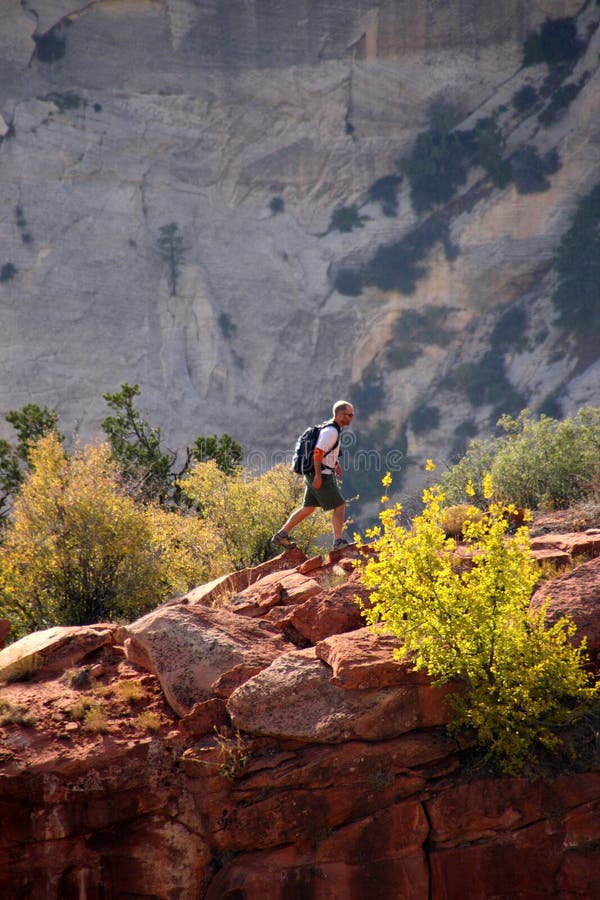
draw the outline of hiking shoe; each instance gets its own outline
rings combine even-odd
[[[273,535],[271,539],[271,543],[273,546],[280,547],[287,549],[292,549],[296,547],[296,543],[291,540],[288,535],[283,529]]]
[[[338,550],[350,546],[350,542],[349,542],[343,538],[339,538],[335,540],[333,545],[332,550]]]

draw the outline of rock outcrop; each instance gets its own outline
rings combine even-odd
[[[448,734],[446,696],[462,688],[459,684],[435,688],[405,660],[393,656],[397,641],[382,631],[364,628],[354,596],[369,601],[353,565],[358,552],[352,548],[307,561],[298,550],[288,551],[258,570],[242,571],[166,604],[131,625],[53,629],[35,634],[0,651],[0,782],[0,894],[32,900],[123,898],[254,900],[365,898],[429,900],[527,897],[588,900],[600,892],[600,776],[595,768],[549,773],[535,780],[498,775],[468,765],[469,736]],[[533,598],[534,606],[550,597],[548,617],[569,613],[597,655],[599,556],[579,565],[575,554],[572,571],[544,583]],[[582,538],[562,534],[563,545],[580,549]],[[599,553],[592,534],[587,536],[589,554]]]

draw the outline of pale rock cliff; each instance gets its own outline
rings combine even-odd
[[[11,262],[17,274],[0,283],[0,413],[32,401],[58,408],[63,431],[86,440],[98,436],[106,407],[101,395],[126,381],[142,385],[142,405],[174,448],[202,433],[229,431],[264,465],[289,448],[304,422],[322,418],[337,395],[356,397],[363,445],[372,444],[378,427],[389,450],[405,434],[408,454],[417,460],[449,453],[453,431],[469,418],[481,434],[489,430],[490,406],[476,407],[447,385],[453,367],[481,356],[499,312],[518,301],[529,311],[528,347],[506,356],[507,378],[533,408],[551,394],[564,412],[600,400],[597,357],[581,363],[575,342],[552,326],[553,254],[579,200],[600,176],[598,63],[600,10],[573,0],[452,2],[295,2],[273,3],[188,0],[102,0],[78,4],[64,0],[7,0],[0,11],[0,171],[4,200],[0,214],[1,266]],[[512,184],[501,190],[481,185],[482,169],[471,173],[447,219],[453,259],[436,242],[423,262],[426,270],[410,296],[367,286],[357,297],[333,289],[337,271],[367,262],[382,245],[399,241],[417,223],[405,181],[398,191],[398,216],[388,217],[366,195],[372,182],[395,171],[395,159],[409,151],[432,103],[442,100],[461,110],[463,129],[499,110],[510,151],[532,142],[541,153],[557,149],[561,164],[545,193],[519,195]],[[578,96],[552,127],[540,129],[535,115],[515,115],[510,100],[522,84],[542,85],[548,67],[521,68],[524,37],[547,18],[574,15],[589,45],[570,78],[588,77]],[[388,361],[401,312],[442,306],[446,343],[425,343],[409,368],[395,368]],[[161,226],[175,222],[184,244],[174,296],[158,245]],[[334,209],[355,204],[370,219],[349,234],[328,230]],[[415,435],[405,423],[423,403],[440,407],[440,422],[434,431]],[[408,468],[404,490],[419,488],[419,465]],[[382,396],[374,404],[368,385],[374,371]]]

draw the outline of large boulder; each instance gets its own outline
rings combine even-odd
[[[375,689],[345,689],[332,681],[332,669],[318,658],[314,648],[283,654],[266,669],[243,684],[229,697],[228,710],[235,727],[251,733],[309,742],[340,742],[354,739],[383,740],[414,729],[436,726],[449,721],[450,711],[443,699],[454,687],[432,688],[406,666],[394,686]]]
[[[157,676],[170,706],[180,717],[188,714],[196,703],[209,699],[216,694],[214,684],[220,682],[224,674],[236,670],[235,679],[247,677],[270,664],[277,656],[289,650],[291,645],[267,623],[239,616],[227,609],[213,609],[202,606],[191,607],[179,604],[164,606],[150,613],[124,629],[126,655],[131,662],[147,669]]]

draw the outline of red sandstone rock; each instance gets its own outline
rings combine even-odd
[[[283,552],[274,558],[256,566],[234,572],[216,579],[204,585],[196,587],[183,597],[180,602],[186,603],[190,605],[202,605],[211,606],[216,602],[221,602],[271,573],[286,570],[290,570],[306,561],[306,556],[297,547]]]
[[[220,900],[227,897],[243,897],[247,900],[279,900],[283,897],[313,898],[317,900],[335,900],[339,898],[402,898],[406,900],[423,900],[429,896],[429,872],[423,847],[427,834],[427,822],[420,803],[409,801],[375,813],[332,833],[315,812],[313,829],[306,846],[298,845],[260,854],[247,854],[240,856],[223,868],[213,880],[207,893],[207,900]]]
[[[237,613],[253,617],[263,615],[272,607],[278,604],[289,605],[303,602],[310,597],[321,592],[321,587],[317,581],[294,570],[283,573],[279,572],[270,573],[235,595],[231,602],[231,609]]]
[[[546,600],[550,600],[547,616],[547,621],[552,624],[565,615],[570,615],[577,627],[577,639],[586,638],[591,657],[597,655],[600,650],[600,557],[581,564],[571,571],[549,581],[541,583],[534,592],[531,603],[532,608],[538,609]]]
[[[211,609],[201,606],[165,605],[124,629],[129,636],[126,647],[127,658],[157,675],[168,702],[176,713],[184,715],[190,712],[195,703],[211,698],[212,684],[225,673],[241,665],[256,668],[268,666],[271,661],[289,648],[284,638],[266,623],[244,618],[226,609]]]
[[[247,732],[303,741],[334,742],[356,739],[381,740],[418,728],[440,725],[449,720],[449,710],[443,698],[455,688],[433,689],[422,684],[419,678],[406,671],[403,684],[377,690],[345,690],[332,682],[331,669],[317,658],[314,650],[304,650],[285,654],[274,661],[269,667],[237,689],[230,697],[227,706],[234,726]]]
[[[0,651],[0,678],[9,679],[19,675],[28,674],[44,669],[49,672],[62,672],[69,668],[77,665],[90,653],[102,646],[111,644],[118,626],[98,624],[87,626],[58,626],[42,631],[34,632]]]
[[[225,702],[222,699],[214,698],[209,700],[201,702],[195,704],[190,712],[180,720],[180,727],[184,733],[193,737],[201,737],[207,734],[211,734],[215,728],[219,728],[225,726],[229,723],[229,717],[226,710]]]
[[[363,628],[357,631],[333,636],[319,642],[315,647],[317,657],[327,663],[332,669],[332,682],[348,689],[368,689],[385,687],[406,682],[407,672],[412,670],[408,662],[394,660],[394,651],[401,647],[397,638],[383,632],[377,634],[370,628]],[[429,684],[429,679],[422,673],[411,672],[416,683]]]
[[[479,778],[461,768],[461,750],[469,741],[448,736],[443,726],[447,716],[442,693],[429,687],[427,677],[390,657],[396,641],[362,626],[353,595],[361,590],[358,573],[345,563],[316,565],[301,572],[284,553],[274,562],[284,570],[269,586],[277,593],[284,578],[311,575],[321,590],[303,603],[273,606],[263,618],[247,618],[231,610],[174,602],[110,637],[128,641],[129,662],[118,658],[119,645],[102,651],[103,681],[139,678],[157,710],[158,683],[153,675],[137,676],[132,662],[163,673],[164,685],[189,712],[178,724],[161,698],[161,730],[155,736],[139,731],[133,710],[113,709],[110,733],[88,733],[69,717],[69,708],[83,694],[58,681],[59,671],[40,670],[30,682],[4,686],[1,699],[34,712],[34,725],[0,725],[0,896],[50,900],[129,896],[271,900],[287,897],[356,900],[412,898],[574,900],[600,895],[600,774],[589,772],[532,782],[515,778]],[[598,610],[594,581],[600,579],[596,560],[541,587],[576,614],[582,631],[595,632]],[[314,638],[317,647],[291,653],[276,627],[304,642]],[[239,593],[269,573],[249,571],[231,576]],[[118,691],[108,694],[86,692],[102,703],[114,703]],[[348,582],[326,590],[332,578],[349,570]]]
[[[226,700],[231,694],[231,693],[247,680],[260,672],[264,666],[254,665],[240,664],[225,672],[211,684],[211,691],[215,696]]]
[[[583,555],[590,556],[597,556],[600,552],[600,529],[589,529],[585,532],[546,534],[531,538],[531,544],[532,550],[557,550],[567,553],[571,556]]]
[[[571,557],[567,552],[555,549],[535,549],[530,552],[533,559],[540,563],[549,562],[561,567],[570,565],[571,561]]]
[[[296,637],[296,641],[302,639],[306,642],[313,644],[331,635],[353,630],[358,628],[364,623],[356,600],[356,596],[362,596],[366,601],[367,593],[365,589],[353,582],[348,582],[326,592],[318,593],[305,602],[292,608],[283,616],[278,612],[267,615],[267,620],[272,620],[276,627],[286,634],[290,632]]]

